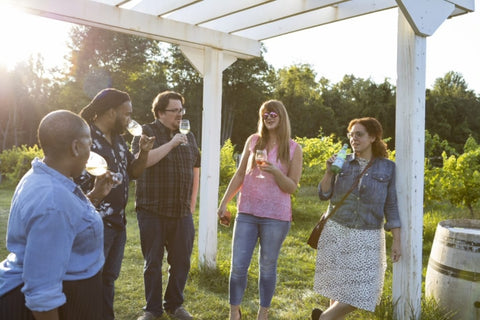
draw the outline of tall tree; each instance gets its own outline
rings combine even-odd
[[[240,59],[224,71],[223,78],[222,119],[222,132],[221,141],[222,145],[229,137],[236,148],[237,151],[241,151],[246,140],[249,135],[256,131],[257,127],[258,114],[258,110],[262,103],[272,98],[272,82],[275,76],[275,70],[265,61],[262,50],[262,56],[248,60]]]
[[[464,143],[471,134],[476,140],[480,140],[480,101],[473,91],[468,89],[467,85],[461,74],[450,71],[442,78],[436,79],[432,90],[427,90],[426,97],[426,129],[433,133],[437,133],[441,139],[447,140],[461,154]]]
[[[64,79],[64,85],[58,88],[55,99],[56,103],[69,105],[69,110],[78,111],[100,90],[107,87],[114,87],[129,92],[134,106],[134,117],[141,122],[151,121],[151,104],[154,97],[159,91],[167,87],[166,81],[165,65],[162,60],[161,48],[158,41],[117,32],[91,27],[77,26],[72,28],[69,41],[71,69]]]
[[[325,131],[333,130],[334,126],[333,112],[330,107],[324,106],[319,85],[316,81],[316,75],[310,65],[306,64],[300,64],[278,70],[278,79],[275,85],[275,97],[280,100],[283,101],[289,113],[292,129],[293,136],[302,137],[316,137],[321,129]]]
[[[347,125],[353,118],[366,117],[375,117],[381,122],[384,129],[384,136],[394,139],[395,133],[395,88],[386,80],[380,84],[375,83],[369,79],[365,80],[351,75],[345,75],[342,81],[335,84],[322,86],[322,95],[325,104],[333,110],[335,119],[338,126],[330,131],[326,131],[326,133],[333,133],[345,139],[346,129]],[[394,140],[388,145],[392,150],[394,147]]]
[[[39,55],[35,57],[30,57],[28,61],[18,63],[12,71],[8,71],[5,69],[0,69],[0,136],[1,138],[0,151],[15,146],[24,144],[28,145],[32,145],[36,143],[36,129],[41,118],[47,111],[48,100],[50,92],[50,81],[45,75],[42,57]]]

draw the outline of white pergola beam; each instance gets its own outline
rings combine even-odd
[[[469,12],[473,12],[475,8],[475,2],[471,0],[446,0],[446,1],[451,3],[460,8],[461,10],[462,8],[463,13]]]
[[[260,7],[256,7],[231,15],[202,24],[202,26],[228,33],[231,33],[248,28],[280,20],[284,21],[285,17],[291,17],[311,11],[340,3],[348,0],[306,0],[302,1],[282,0],[277,0],[277,1],[266,3]]]
[[[167,15],[169,19],[180,21],[196,25],[226,16],[271,2],[276,0],[247,0],[237,1],[215,0],[209,0],[207,1],[203,1],[192,6],[189,6],[178,10]]]
[[[427,1],[409,0],[398,1],[398,6],[403,12],[410,25],[411,25],[417,35],[427,36],[431,36],[438,28],[455,10],[455,6],[453,3],[442,0],[431,0]]]
[[[162,1],[156,0],[142,0],[137,4],[132,7],[130,7],[132,10],[148,14],[151,14],[156,16],[160,16],[179,9],[183,7],[189,6],[193,4],[204,0],[160,0]]]
[[[206,46],[223,50],[240,58],[249,58],[260,56],[261,47],[258,41],[227,34],[218,31],[169,20],[151,15],[111,6],[88,0],[65,1],[59,0],[5,0],[15,6],[35,14],[59,20],[117,31],[175,44],[200,47]]]
[[[183,54],[196,70],[203,78],[206,73],[205,54],[205,50],[191,47],[183,46],[179,46],[179,47]],[[238,59],[234,56],[223,53],[222,56],[222,61],[218,64],[222,71],[227,68]]]
[[[105,4],[113,6],[119,6],[127,2],[129,0],[91,0],[94,1]]]
[[[294,16],[278,21],[276,21],[240,31],[233,34],[258,40],[264,40],[289,33],[323,25],[367,14],[397,7],[395,0],[386,0],[382,1],[374,0],[358,0],[356,1],[350,1],[341,3],[335,6],[328,7],[313,11],[308,12],[298,16]]]

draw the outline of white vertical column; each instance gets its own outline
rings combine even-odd
[[[221,123],[222,93],[222,74],[223,70],[236,61],[235,57],[225,54],[219,50],[206,47],[203,50],[181,46],[182,52],[202,76],[204,80],[203,89],[202,137],[200,185],[200,212],[198,234],[198,240],[199,262],[200,266],[210,268],[216,268],[217,238],[217,215],[220,163],[220,145]]]
[[[222,86],[222,53],[217,50],[205,47],[204,68],[203,106],[202,127],[202,151],[201,170],[200,193],[200,212],[198,241],[199,259],[200,265],[209,268],[215,268],[216,264],[217,240],[217,211],[219,179],[220,149]]]
[[[402,227],[401,231],[402,251],[402,257],[393,267],[393,302],[396,306],[397,319],[419,319],[421,308],[422,260],[423,201],[424,171],[425,109],[425,78],[426,56],[426,37],[416,35],[403,13],[399,9],[398,34],[397,63],[396,129],[396,157],[397,173],[396,178],[398,201]]]

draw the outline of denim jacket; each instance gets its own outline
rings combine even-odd
[[[379,229],[383,226],[387,230],[401,226],[398,209],[395,181],[395,163],[385,158],[375,158],[373,163],[364,174],[360,183],[345,200],[330,219],[347,227],[359,229]],[[330,200],[328,212],[332,210],[336,204],[351,187],[357,177],[361,172],[359,164],[354,155],[351,154],[347,156],[341,172],[336,175],[332,182],[332,186],[329,192],[323,192],[319,184],[319,196],[321,200]],[[384,226],[384,217],[386,221]]]

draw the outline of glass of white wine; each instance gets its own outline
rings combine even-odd
[[[180,120],[179,131],[183,134],[187,135],[190,131],[190,124],[189,120],[185,119],[181,119],[183,120]],[[188,143],[183,143],[180,145],[188,145]]]
[[[265,149],[257,149],[255,155],[255,159],[257,166],[260,166],[264,164],[267,160],[267,150]],[[260,174],[256,176],[258,177],[256,178],[265,178],[265,177],[262,173],[260,168]]]
[[[91,151],[90,152],[89,158],[87,161],[86,165],[85,170],[92,175],[96,176],[100,176],[105,174],[108,170],[108,165],[106,161],[102,156],[95,152]],[[121,183],[122,181],[122,177],[121,173],[116,173],[112,172],[112,179],[115,184],[115,186]]]
[[[95,176],[100,176],[106,173],[108,169],[108,165],[105,159],[101,156],[95,152],[91,151],[90,150],[90,154],[86,164],[86,168],[85,168],[87,172]]]
[[[137,122],[135,120],[131,119],[127,125],[127,129],[129,133],[133,136],[141,136],[142,134],[142,129],[141,125]]]

